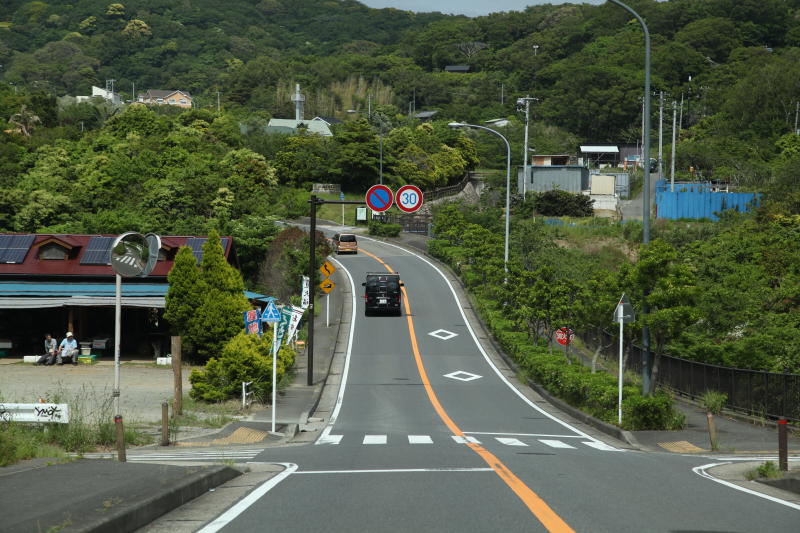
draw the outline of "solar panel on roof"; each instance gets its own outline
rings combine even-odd
[[[203,254],[202,247],[204,245],[208,238],[191,237],[186,240],[186,246],[190,247],[195,257],[198,264],[201,262]],[[221,244],[223,251],[227,248],[228,237],[220,238]]]
[[[106,265],[110,264],[110,251],[115,237],[94,236],[90,240],[85,251],[83,253],[80,264],[85,265]]]
[[[4,235],[0,236],[0,263],[22,263],[32,244],[35,239],[35,235]]]

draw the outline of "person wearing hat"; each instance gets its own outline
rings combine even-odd
[[[73,365],[77,365],[78,353],[78,343],[74,338],[72,332],[67,332],[65,337],[60,344],[58,351],[57,360],[57,365],[64,365],[64,358],[69,358]]]

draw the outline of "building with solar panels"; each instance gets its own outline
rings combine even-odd
[[[82,348],[91,342],[92,354],[113,356],[115,274],[110,265],[110,249],[116,235],[0,234],[0,356],[40,355],[43,335],[48,332],[60,340],[67,331],[73,331]],[[169,328],[162,316],[168,287],[167,277],[179,247],[190,246],[199,264],[206,238],[193,236],[162,236],[158,262],[150,275],[145,278],[125,278],[122,285],[123,325],[121,355],[138,357],[160,357],[169,350]],[[226,259],[234,266],[238,266],[231,237],[222,237],[221,242]],[[247,293],[248,298],[257,299],[262,295]]]

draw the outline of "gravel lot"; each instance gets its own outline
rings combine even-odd
[[[93,365],[38,366],[20,363],[18,359],[0,359],[0,400],[12,403],[34,403],[41,399],[82,406],[87,415],[101,414],[105,406],[108,415],[113,416],[112,392],[114,381],[114,361],[103,361]],[[160,422],[162,401],[171,401],[173,396],[173,372],[170,366],[156,367],[150,364],[123,362],[120,368],[120,408],[125,422]],[[183,391],[186,395],[190,389],[188,378],[192,368],[184,366],[183,377]]]

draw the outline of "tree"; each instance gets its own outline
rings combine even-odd
[[[165,308],[164,317],[170,324],[174,333],[184,337],[188,340],[192,320],[202,300],[199,283],[199,274],[194,254],[188,246],[182,246],[176,255],[173,266],[168,275],[169,288],[165,298]]]
[[[219,236],[216,231],[212,231],[202,247],[203,253],[197,283],[200,295],[200,301],[189,323],[190,340],[203,362],[219,354],[224,344],[242,329],[242,313],[251,307],[243,292],[245,287],[241,275],[226,261]]]

